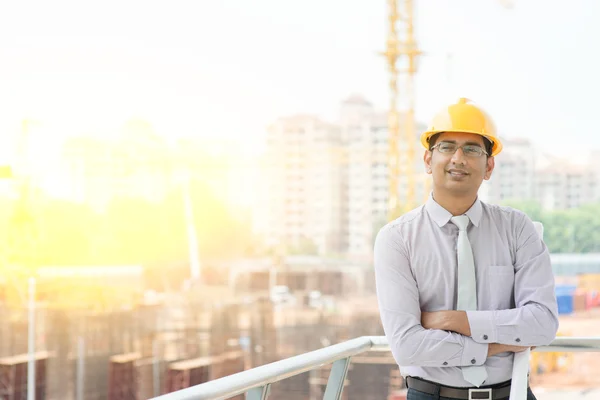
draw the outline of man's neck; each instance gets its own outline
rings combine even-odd
[[[454,216],[463,215],[470,209],[477,199],[477,192],[473,195],[457,196],[445,195],[437,193],[434,190],[433,195],[433,199],[441,206],[449,212]]]

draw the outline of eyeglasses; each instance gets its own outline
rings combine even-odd
[[[432,151],[437,148],[440,153],[445,154],[453,154],[460,148],[462,148],[463,154],[468,157],[480,157],[485,154],[485,155],[489,155],[482,147],[477,145],[467,144],[460,146],[458,144],[449,142],[440,142],[431,148]]]

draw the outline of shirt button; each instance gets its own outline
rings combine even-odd
[[[483,339],[486,340],[488,340],[488,335],[483,335]]]
[[[448,363],[446,362],[444,362],[443,365],[448,365]]]
[[[516,340],[517,343],[521,341],[520,337],[519,339],[518,337]]]
[[[476,362],[476,359],[472,359],[471,362],[473,364],[477,363]]]

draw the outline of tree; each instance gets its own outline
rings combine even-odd
[[[39,233],[38,258],[40,264],[51,265],[120,265],[127,264],[153,266],[186,265],[189,260],[188,241],[182,193],[174,189],[162,202],[155,203],[141,198],[115,198],[104,213],[97,213],[87,205],[55,200],[46,201],[35,217],[36,228]],[[239,212],[235,214],[221,199],[216,198],[208,186],[195,181],[191,190],[191,196],[201,262],[213,260],[226,260],[245,255],[256,242],[252,235],[249,213]],[[0,232],[4,237],[3,243],[7,243],[9,222],[14,218],[14,213],[7,213],[1,220],[5,229]]]
[[[91,261],[91,250],[94,241],[99,238],[95,231],[99,225],[100,217],[86,206],[65,201],[56,200],[45,203],[35,218],[35,223],[39,236],[37,250],[39,254],[39,263],[47,265],[80,265]]]
[[[298,244],[294,246],[290,246],[288,253],[291,255],[318,255],[318,248],[314,241],[307,237],[301,237]]]
[[[589,204],[576,208],[565,210],[544,211],[539,204],[532,201],[525,202],[507,202],[503,205],[508,205],[525,212],[533,221],[540,221],[544,226],[544,240],[551,252],[556,253],[561,253],[570,252],[579,253],[600,252],[600,204],[595,203]]]

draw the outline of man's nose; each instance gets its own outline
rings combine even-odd
[[[452,160],[453,163],[460,164],[464,164],[464,158],[465,158],[462,148],[458,148],[453,155],[451,160]]]

